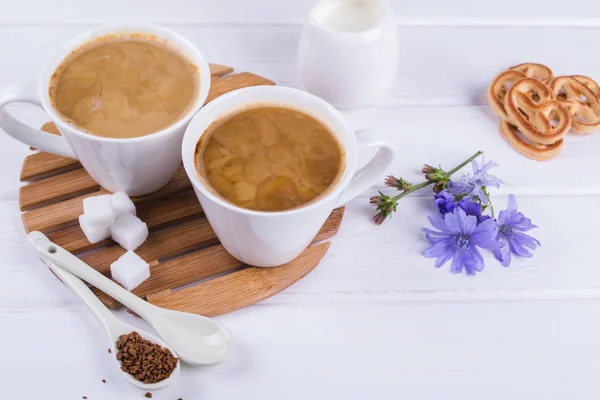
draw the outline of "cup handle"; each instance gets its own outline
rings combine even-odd
[[[379,150],[369,162],[354,174],[349,184],[342,193],[337,203],[336,207],[340,207],[352,199],[356,197],[373,185],[390,166],[395,154],[395,148],[392,144],[381,139],[381,135],[379,131],[374,129],[364,129],[356,132],[359,153],[370,148],[379,148]]]
[[[19,102],[26,102],[37,106],[43,109],[42,105],[34,87],[22,85],[12,85],[0,88],[0,127],[10,136],[23,143],[40,150],[62,156],[76,159],[76,157],[68,145],[63,136],[56,135],[31,127],[16,119],[7,112],[6,107],[9,104]]]

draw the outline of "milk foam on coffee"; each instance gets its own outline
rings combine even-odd
[[[58,68],[50,85],[50,94],[53,105],[66,121],[79,127],[89,133],[100,136],[114,138],[127,138],[143,136],[159,131],[173,124],[187,113],[195,101],[198,90],[198,80],[197,67],[160,42],[149,40],[119,40],[114,38],[104,40],[98,39],[69,55]]]

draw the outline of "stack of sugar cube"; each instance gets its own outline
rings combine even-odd
[[[148,237],[148,226],[136,216],[136,209],[134,204],[125,192],[89,197],[83,200],[84,213],[79,216],[79,222],[83,232],[90,243],[97,243],[109,237],[128,251],[110,266],[112,277],[128,290],[132,290],[144,281],[150,277],[149,265],[134,252]]]
[[[83,200],[83,205],[84,213],[79,216],[80,225],[87,239],[92,243],[96,243],[109,237],[112,236],[114,240],[127,250],[134,250],[146,240],[148,233],[147,226],[136,215],[136,211],[135,206],[125,192],[116,192],[118,193],[89,197]]]

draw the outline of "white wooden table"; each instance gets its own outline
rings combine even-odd
[[[401,46],[399,77],[390,95],[369,108],[344,112],[354,128],[380,127],[400,150],[391,172],[417,180],[419,166],[426,162],[452,167],[480,148],[502,166],[495,171],[507,184],[493,194],[497,208],[504,208],[508,192],[517,195],[520,208],[541,227],[533,234],[544,243],[532,259],[518,259],[508,270],[488,256],[486,270],[475,277],[454,274],[419,255],[427,245],[420,232],[433,208],[428,192],[402,200],[395,217],[380,227],[373,226],[368,198],[376,188],[349,203],[343,224],[322,264],[302,281],[261,304],[217,318],[232,330],[237,341],[229,359],[221,365],[203,368],[185,367],[177,385],[155,394],[154,399],[401,399],[597,399],[600,386],[600,264],[598,260],[600,241],[600,134],[587,137],[569,136],[561,157],[546,163],[531,162],[511,149],[497,133],[498,122],[484,103],[484,88],[496,73],[509,66],[529,60],[549,64],[557,74],[584,74],[600,79],[600,2],[590,0],[552,1],[508,0],[503,2],[426,0],[395,0]],[[0,399],[142,399],[143,393],[126,383],[115,368],[101,327],[83,304],[55,279],[27,246],[17,204],[19,169],[28,148],[1,134],[0,147]],[[268,76],[281,85],[299,87],[294,55],[303,19],[314,0],[197,1],[105,0],[101,2],[22,0],[5,2],[0,13],[0,85],[32,80],[54,48],[73,35],[101,22],[142,21],[164,24],[194,41],[212,61]],[[44,115],[20,106],[13,111],[35,126],[45,121]],[[119,316],[142,327],[144,323],[121,311]]]

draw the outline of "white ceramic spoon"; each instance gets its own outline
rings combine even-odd
[[[42,259],[62,281],[66,285],[86,303],[100,321],[107,332],[111,342],[111,347],[112,356],[125,378],[132,384],[144,390],[154,390],[163,388],[176,380],[180,372],[180,363],[178,363],[175,369],[168,378],[157,383],[147,384],[137,380],[132,375],[121,370],[121,362],[116,359],[117,352],[116,343],[120,335],[127,334],[135,331],[143,338],[159,345],[168,348],[176,358],[177,353],[159,338],[143,330],[123,322],[116,317],[108,309],[94,294],[85,283],[75,276],[65,270],[58,267],[49,260]]]
[[[43,258],[51,262],[84,280],[110,296],[133,311],[151,325],[171,348],[175,350],[181,360],[194,365],[207,365],[224,361],[232,337],[226,328],[209,318],[194,314],[169,310],[152,305],[126,290],[59,246],[53,243],[41,232],[33,231],[28,236],[33,246]]]

